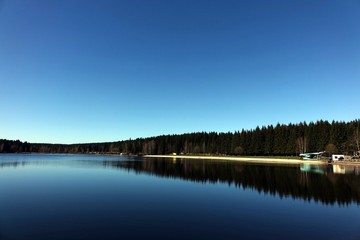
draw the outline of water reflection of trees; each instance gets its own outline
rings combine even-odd
[[[314,172],[313,167],[306,171],[297,165],[295,166],[264,165],[246,164],[234,162],[202,160],[180,159],[173,160],[165,159],[155,159],[135,160],[129,161],[61,161],[18,161],[0,162],[0,168],[19,167],[24,167],[29,164],[34,165],[61,165],[79,167],[107,167],[121,169],[138,173],[145,174],[144,173],[160,177],[173,178],[202,183],[223,183],[246,189],[253,189],[261,193],[276,195],[283,197],[291,197],[295,199],[302,199],[308,201],[312,200],[326,204],[333,204],[346,205],[353,202],[360,205],[360,177],[358,168],[347,169],[346,174],[334,174],[333,166],[322,166]]]
[[[297,199],[302,199],[308,201],[312,200],[326,204],[335,204],[346,205],[354,202],[360,205],[360,176],[354,173],[339,175],[332,172],[331,167],[324,166],[324,174],[320,174],[301,171],[299,166],[284,166],[262,165],[245,164],[234,162],[221,162],[205,160],[184,160],[153,159],[141,161],[118,161],[104,162],[104,165],[123,169],[132,170],[138,173],[145,173],[162,177],[171,178],[175,178],[197,182],[208,183],[225,183],[246,189],[256,189],[259,193],[263,193],[285,197],[291,197]]]
[[[13,168],[19,167],[23,167],[29,164],[29,162],[23,161],[11,161],[7,162],[0,162],[0,168],[15,167]]]

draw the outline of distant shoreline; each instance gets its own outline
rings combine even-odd
[[[273,158],[240,157],[224,156],[209,156],[181,155],[145,155],[142,157],[151,158],[161,158],[184,159],[195,159],[218,160],[222,160],[235,161],[251,163],[274,164],[313,164],[317,165],[322,164],[342,165],[355,166],[360,166],[360,162],[336,162],[328,163],[327,161],[317,160],[303,160],[301,159]]]
[[[7,153],[10,154],[41,154],[48,155],[46,154],[53,155],[85,155],[108,156],[125,156],[151,158],[160,158],[183,159],[191,159],[214,160],[236,161],[243,162],[251,163],[270,164],[281,164],[288,165],[295,164],[293,165],[303,164],[324,165],[326,164],[331,165],[354,166],[360,166],[360,162],[338,161],[329,163],[323,160],[306,160],[290,158],[283,157],[279,158],[274,157],[263,157],[265,156],[257,157],[252,157],[230,156],[222,156],[200,155],[121,155],[117,153],[95,153],[97,154],[91,153],[47,153],[41,152],[43,153],[35,152],[20,152],[16,153]],[[5,153],[0,153],[1,154],[7,154]]]
[[[285,159],[275,158],[260,158],[244,157],[222,156],[206,156],[184,155],[145,155],[142,157],[153,158],[173,158],[194,159],[198,159],[217,160],[221,160],[238,161],[242,162],[263,163],[268,163],[289,164],[304,164],[302,163],[311,164],[327,164],[326,162],[322,161],[318,161],[295,159],[291,159],[283,158]]]

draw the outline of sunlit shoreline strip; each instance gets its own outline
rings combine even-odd
[[[336,162],[328,163],[327,161],[315,160],[290,159],[282,158],[284,159],[270,158],[257,158],[242,157],[220,156],[204,156],[198,155],[200,156],[194,155],[145,155],[142,157],[153,158],[160,158],[183,159],[195,159],[218,160],[224,160],[244,162],[258,163],[267,164],[317,164],[315,165],[323,164],[346,165],[351,165],[360,166],[360,163],[348,162]]]

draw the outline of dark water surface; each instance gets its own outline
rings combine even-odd
[[[248,164],[229,161],[153,159],[83,155],[43,155],[1,154],[0,159],[0,239],[316,239],[360,239],[360,169],[355,167],[345,167],[296,165],[290,166]]]

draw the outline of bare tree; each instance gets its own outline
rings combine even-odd
[[[308,150],[307,149],[308,142],[306,137],[300,137],[296,139],[296,143],[297,149],[300,154],[303,153],[304,153]]]
[[[243,154],[243,148],[241,146],[237,146],[234,151],[235,154],[241,154],[239,155]]]
[[[326,151],[329,155],[330,156],[333,154],[337,153],[338,149],[337,148],[334,144],[330,143],[326,146],[325,152]]]
[[[354,133],[353,138],[357,148],[357,152],[359,152],[360,150],[360,133],[359,128],[356,128],[355,132]]]

